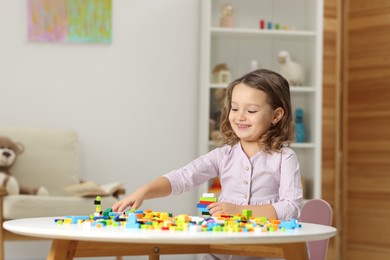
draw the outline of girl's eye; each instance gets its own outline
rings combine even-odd
[[[255,113],[258,111],[254,111],[250,110],[249,109],[248,113],[252,113],[250,114]]]
[[[235,111],[235,112],[239,110],[236,108],[231,108],[231,111]]]

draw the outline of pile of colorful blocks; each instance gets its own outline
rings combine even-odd
[[[244,211],[240,214],[236,215],[231,215],[225,214],[215,217],[205,214],[207,216],[191,216],[186,214],[182,214],[174,216],[170,213],[164,212],[157,212],[150,210],[140,210],[124,212],[112,212],[111,208],[106,209],[103,213],[101,210],[101,198],[98,196],[95,201],[95,212],[89,216],[68,216],[54,220],[60,225],[75,224],[85,227],[101,227],[109,226],[127,228],[178,231],[203,232],[201,231],[226,232],[272,232],[300,228],[301,224],[296,219],[292,219],[288,221],[282,221],[274,219],[268,219],[265,217],[253,217],[250,210]]]

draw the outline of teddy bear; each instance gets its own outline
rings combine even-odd
[[[9,138],[4,136],[0,136],[0,187],[4,187],[8,195],[23,194],[40,195],[45,196],[49,195],[48,190],[43,186],[32,188],[28,187],[20,186],[16,178],[12,176],[10,170],[15,163],[19,155],[24,152],[24,147],[21,143],[17,143],[13,141]]]

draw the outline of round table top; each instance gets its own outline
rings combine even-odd
[[[337,230],[333,227],[308,223],[301,223],[302,227],[297,229],[271,232],[202,232],[182,231],[170,231],[154,230],[134,229],[122,227],[107,226],[102,228],[94,227],[86,227],[82,225],[74,224],[64,224],[60,225],[54,222],[59,217],[45,217],[41,218],[35,218],[10,220],[3,223],[3,227],[7,230],[14,233],[28,236],[44,238],[74,240],[93,241],[116,242],[139,243],[181,244],[261,244],[302,242],[327,239],[335,235]]]

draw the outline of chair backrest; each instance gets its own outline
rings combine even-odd
[[[49,192],[51,196],[70,196],[64,189],[66,186],[78,183],[80,178],[80,155],[78,137],[76,132],[72,130],[60,129],[48,129],[34,128],[15,127],[11,128],[0,128],[0,135],[9,137],[15,142],[23,144],[25,150],[18,158],[11,170],[13,176],[18,180],[21,185],[28,187],[45,186]]]
[[[305,203],[301,212],[300,221],[310,223],[325,225],[330,226],[332,223],[333,212],[331,206],[325,201],[321,199],[312,199]],[[327,254],[329,238],[324,240],[314,241],[308,242],[309,251],[310,259],[315,260],[325,260]]]

